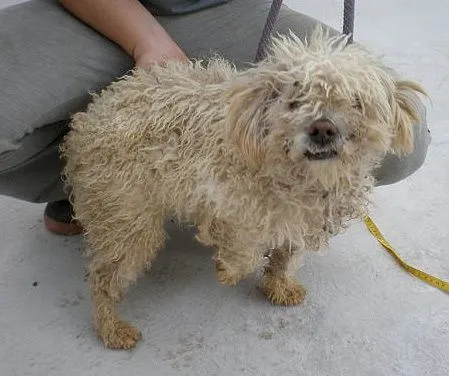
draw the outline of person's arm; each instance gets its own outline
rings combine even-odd
[[[153,63],[159,63],[169,59],[187,60],[184,53],[146,8],[136,0],[59,0],[60,4],[67,10],[82,21],[116,43],[135,60],[138,66],[147,66]]]

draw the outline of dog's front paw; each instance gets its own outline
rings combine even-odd
[[[298,282],[291,278],[281,277],[278,278],[269,276],[271,277],[264,277],[261,282],[260,286],[262,290],[271,303],[278,305],[295,305],[300,304],[304,300],[306,293],[305,289],[301,286]]]
[[[239,279],[237,275],[233,274],[225,265],[224,263],[219,260],[217,260],[215,266],[216,266],[216,270],[217,278],[219,281],[221,283],[228,286],[234,286],[238,283]]]
[[[131,349],[135,347],[137,343],[141,338],[141,333],[137,329],[130,325],[124,322],[120,321],[115,321],[109,325],[102,325],[97,331],[99,337],[103,342],[106,347],[112,349]]]

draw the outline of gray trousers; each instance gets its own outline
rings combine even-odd
[[[71,114],[84,108],[88,101],[90,92],[96,92],[133,67],[133,61],[116,45],[68,14],[55,0],[33,0],[0,10],[0,194],[32,202],[46,202],[65,198],[60,177],[61,165],[58,155],[58,145],[67,130],[67,124]],[[270,5],[270,0],[234,0],[226,4],[188,15],[158,18],[161,23],[189,57],[205,57],[214,51],[231,60],[240,68],[253,61],[259,40]],[[423,117],[422,124],[416,127],[416,147],[413,154],[403,159],[390,155],[386,157],[381,167],[376,173],[379,185],[390,184],[406,178],[421,166],[426,156],[430,138],[425,121],[424,107],[419,103]],[[310,33],[317,21],[283,6],[275,31],[286,32],[290,29],[302,37]]]

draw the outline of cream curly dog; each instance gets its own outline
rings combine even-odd
[[[299,304],[306,293],[294,278],[299,254],[305,250],[317,250],[355,218],[364,213],[374,181],[371,173],[387,152],[408,153],[413,147],[413,124],[418,123],[418,114],[411,103],[416,91],[425,94],[418,84],[399,79],[374,56],[357,44],[347,44],[346,37],[330,37],[318,28],[308,43],[292,35],[275,37],[268,58],[241,72],[220,58],[212,58],[209,62],[171,63],[147,71],[139,69],[115,82],[94,98],[86,111],[75,114],[70,131],[61,149],[65,165],[64,174],[78,220],[84,227],[91,258],[89,269],[94,305],[94,320],[97,333],[106,346],[112,348],[132,348],[140,338],[140,332],[116,316],[116,305],[126,289],[148,267],[166,239],[164,225],[168,216],[198,227],[198,241],[214,249],[218,281],[232,286],[260,266],[268,249],[272,251],[260,285],[271,303],[287,305]]]

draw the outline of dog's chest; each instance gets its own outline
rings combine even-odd
[[[348,222],[358,210],[363,200],[354,196],[349,192],[345,194],[337,194],[337,192],[311,191],[301,194],[280,196],[276,194],[267,194],[263,189],[248,191],[239,186],[224,184],[211,180],[197,187],[207,199],[206,211],[208,217],[217,218],[229,224],[234,229],[245,234],[249,241],[259,240],[262,247],[274,247],[279,246],[287,242],[304,249],[316,250],[326,245],[331,237],[337,234],[346,227]]]
[[[354,217],[354,213],[357,212],[357,203],[342,197],[338,197],[334,194],[330,193],[315,193],[296,198],[295,202],[282,210],[282,214],[278,219],[273,221],[273,227],[277,228],[278,238],[284,237],[288,239],[297,246],[310,250],[316,250],[328,244],[329,239],[337,234],[347,226],[350,219]]]

